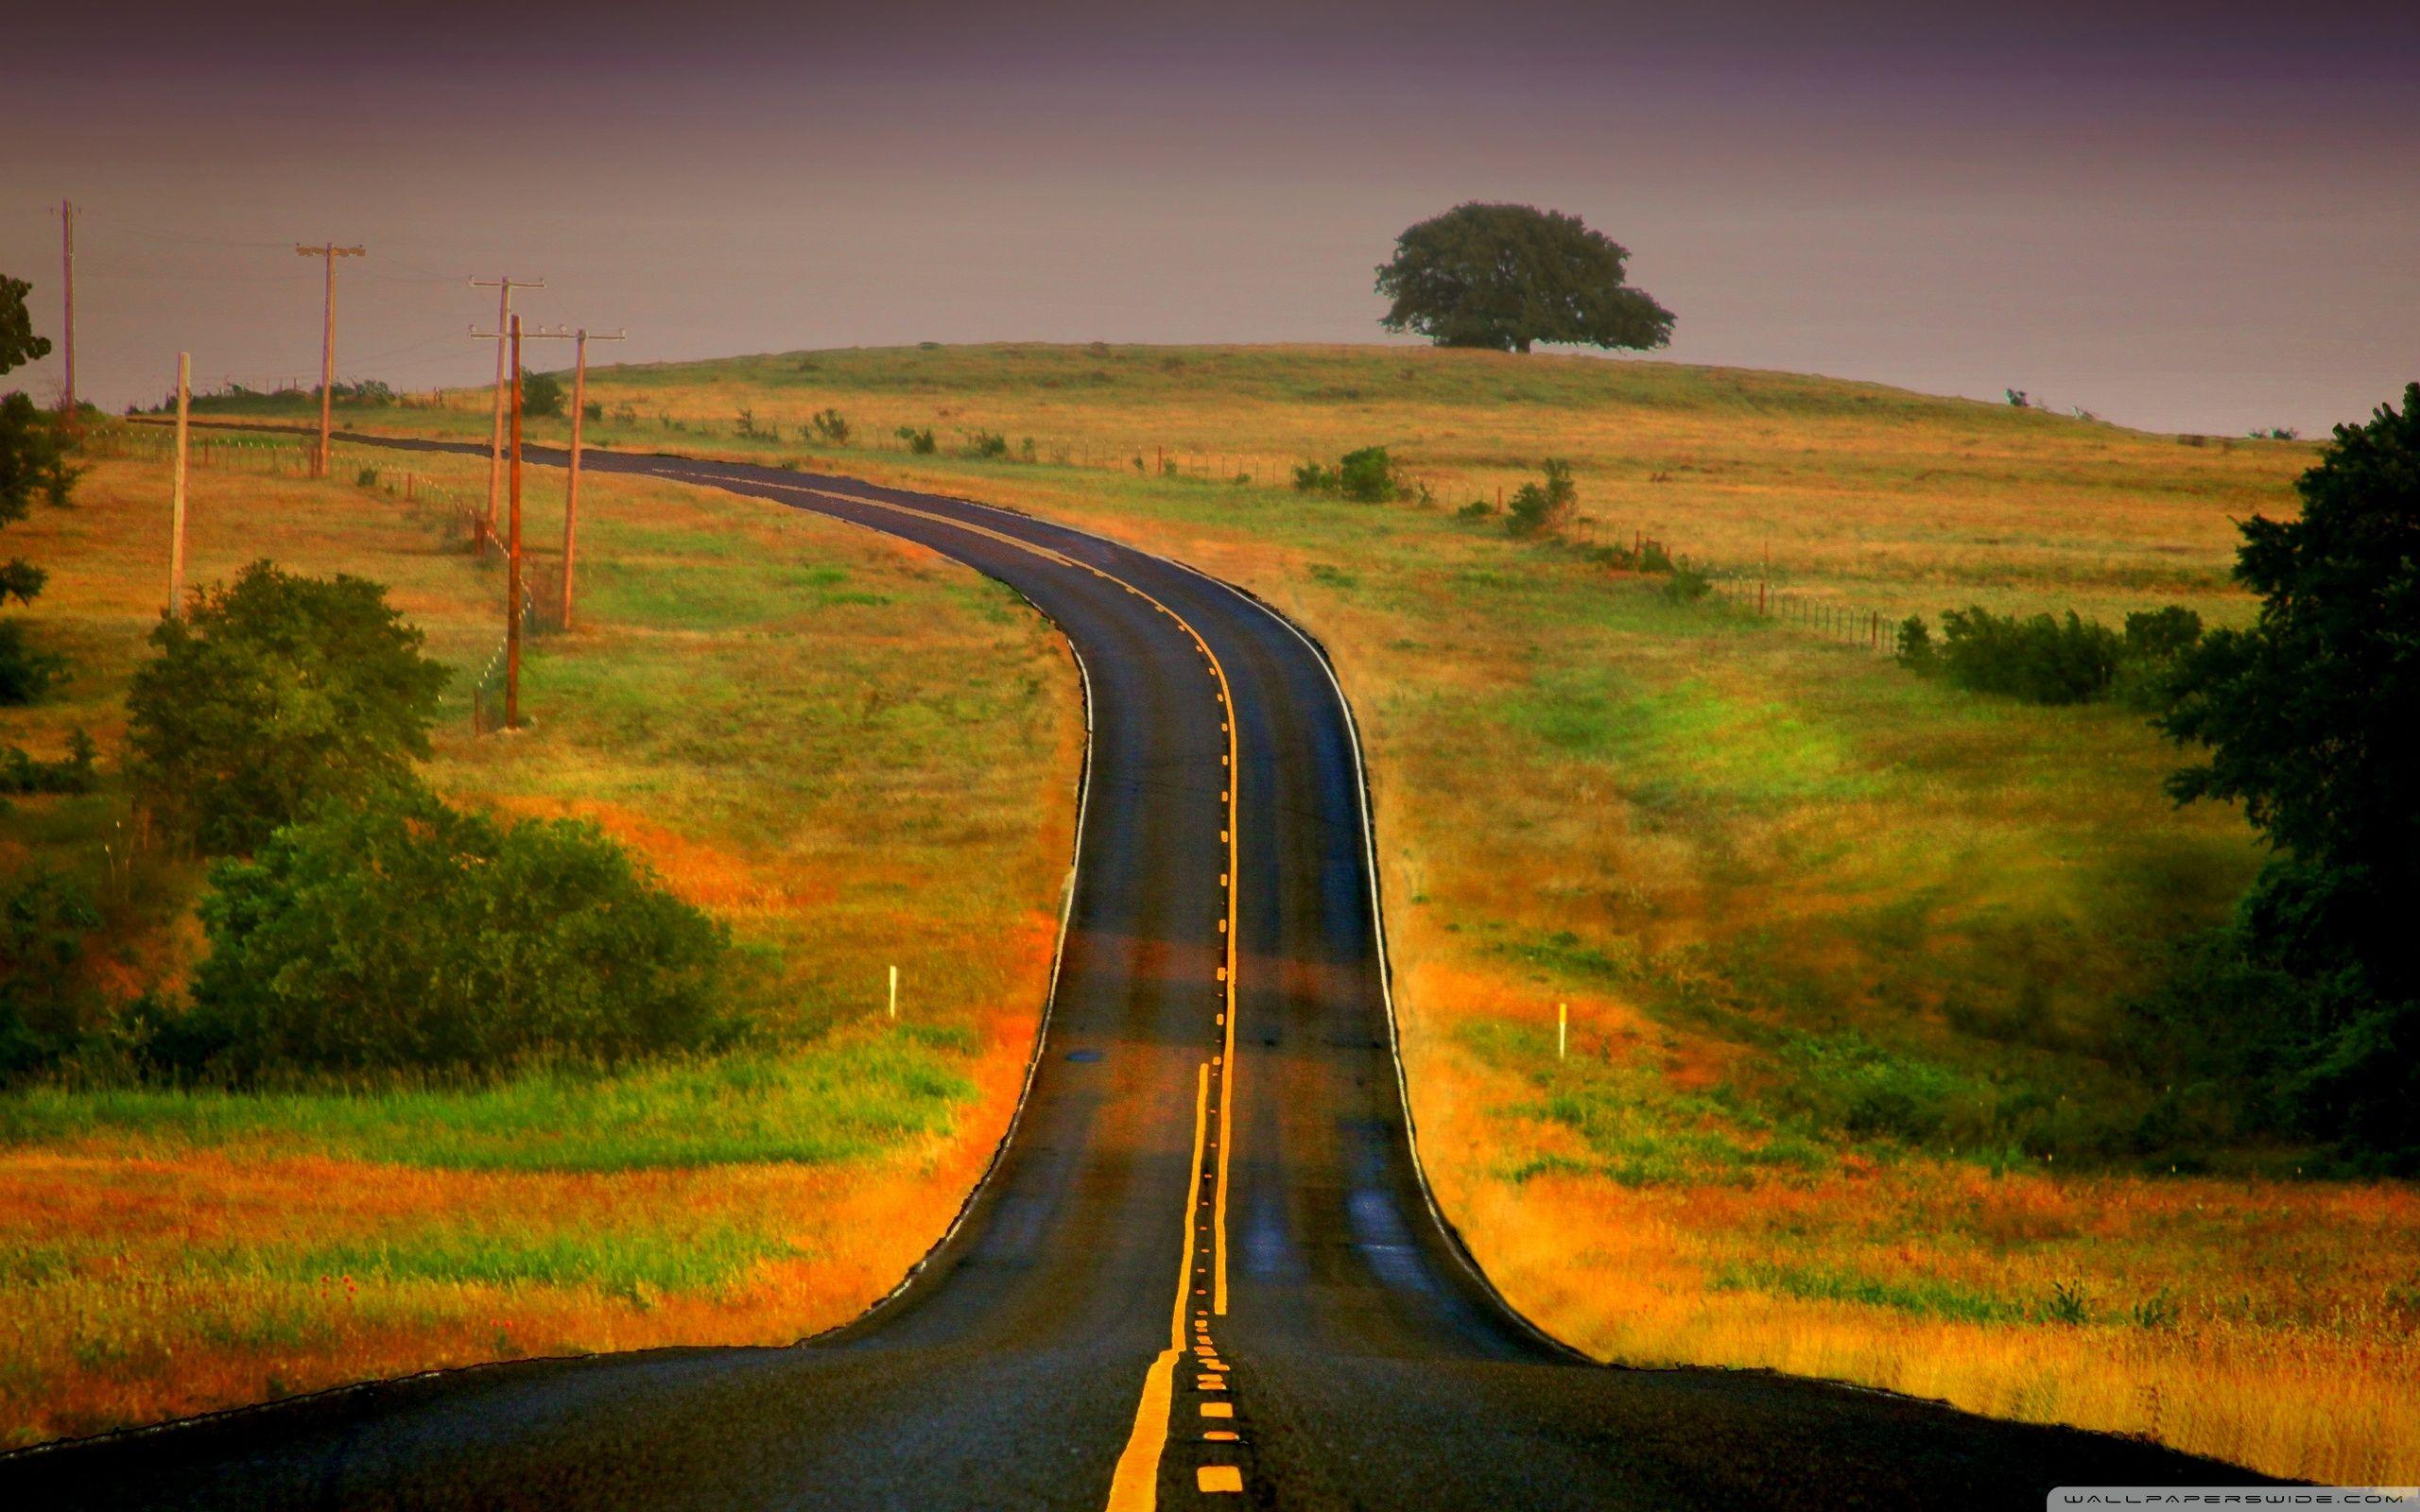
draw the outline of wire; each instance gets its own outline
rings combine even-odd
[[[296,244],[285,242],[255,242],[147,230],[120,220],[109,214],[96,214],[79,205],[76,210],[78,220],[95,220],[118,232],[156,240],[196,245],[251,249],[285,249]]]

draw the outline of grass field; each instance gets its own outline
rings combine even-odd
[[[779,1032],[772,1046],[611,1075],[556,1071],[469,1090],[412,1086],[231,1095],[58,1081],[0,1096],[0,1441],[22,1443],[433,1366],[508,1357],[700,1342],[785,1343],[845,1319],[890,1287],[943,1228],[1005,1126],[1038,1018],[1070,846],[1081,724],[1074,669],[1056,635],[1000,587],[922,551],[810,517],[674,487],[597,478],[583,490],[581,627],[534,643],[524,686],[529,732],[475,738],[466,693],[501,634],[501,569],[448,545],[442,510],[399,500],[392,458],[344,455],[328,484],[228,467],[196,473],[191,580],[217,580],[252,558],[378,578],[456,673],[430,777],[453,799],[515,813],[588,816],[637,850],[678,892],[731,922]],[[165,587],[165,472],[155,461],[103,460],[65,513],[40,508],[8,541],[54,576],[26,617],[78,667],[60,697],[9,715],[7,739],[48,756],[80,725],[112,756],[123,739],[122,693]],[[196,868],[152,854],[125,865],[125,795],[112,784],[90,798],[17,799],[0,818],[0,882],[43,866],[85,877],[108,919],[88,971],[120,996],[180,980],[199,951]],[[560,474],[534,473],[530,534],[540,573],[558,564]],[[484,490],[483,464],[415,457],[414,492]],[[901,1022],[884,1020],[885,968],[903,969]]]
[[[1332,648],[1370,739],[1382,867],[1415,1108],[1440,1196],[1495,1278],[1547,1327],[1609,1358],[1783,1367],[1923,1393],[1997,1414],[2137,1433],[2273,1471],[2351,1482],[2420,1479],[2420,1226],[2409,1185],[2326,1179],[2309,1151],[2245,1146],[2157,1126],[2157,1094],[2125,1071],[2119,1003],[2158,976],[2167,941],[2222,917],[2259,859],[2238,816],[2169,807],[2157,784],[2179,757],[2122,710],[2018,707],[1916,680],[1869,652],[1615,575],[1452,511],[1567,457],[1599,532],[1651,534],[1716,569],[1759,574],[1801,598],[1896,614],[1966,605],[2102,616],[2179,601],[2221,624],[2250,615],[2227,579],[2238,516],[2288,512],[2311,446],[2139,435],[2087,421],[1823,379],[1639,363],[1400,349],[999,348],[801,353],[592,374],[603,440],[697,453],[793,459],[961,492],[1098,527],[1248,585],[1299,618]],[[1429,505],[1356,506],[1271,486],[1293,463],[1382,443],[1429,490]],[[465,407],[370,412],[364,422],[479,434],[484,413]],[[802,438],[811,415],[838,408],[854,444]],[[1553,1055],[1557,1003],[1576,1025],[1568,1059]],[[902,451],[898,427],[935,432],[932,455]],[[1008,458],[966,456],[984,433],[1005,438]]]

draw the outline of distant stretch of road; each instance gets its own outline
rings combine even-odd
[[[1321,649],[1237,589],[1115,541],[978,504],[825,476],[721,463],[592,452],[584,466],[723,489],[916,541],[1013,587],[1063,629],[1083,664],[1092,730],[1074,889],[1043,1043],[1011,1139],[957,1227],[897,1294],[853,1325],[790,1349],[689,1349],[489,1366],[388,1383],[0,1458],[0,1503],[12,1507],[917,1508],[1230,1506],[1422,1508],[2038,1507],[2056,1484],[2241,1484],[2246,1473],[2120,1438],[2003,1423],[1883,1394],[1753,1372],[1619,1369],[1594,1365],[1546,1339],[1496,1298],[1427,1201],[1402,1094],[1356,730]]]

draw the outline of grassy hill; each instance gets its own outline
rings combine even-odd
[[[1423,1144],[1447,1207],[1507,1293],[1562,1334],[1612,1358],[1774,1366],[1943,1397],[1986,1412],[2137,1432],[2275,1471],[2361,1483],[2420,1474],[2420,1202],[2407,1184],[2325,1180],[2315,1152],[2260,1144],[2178,1111],[2131,1055],[2123,1002],[2161,979],[2172,941],[2221,919],[2258,861],[2248,829],[2223,808],[2173,809],[2158,785],[2179,756],[2121,708],[2022,706],[1913,679],[1870,647],[1871,619],[1967,605],[2100,616],[2179,602],[2221,624],[2251,612],[2227,579],[2238,517],[2290,512],[2308,445],[2143,435],[2087,421],[1816,378],[1641,363],[1382,348],[997,347],[808,352],[592,373],[600,442],[797,462],[967,494],[1100,528],[1248,585],[1297,617],[1331,647],[1370,736],[1384,885]],[[1787,619],[1671,594],[1667,577],[1612,572],[1578,546],[1645,534],[1727,581],[1789,595]],[[1533,478],[1547,456],[1572,462],[1582,518],[1563,541],[1526,541],[1462,507]],[[1294,492],[1294,466],[1385,445],[1417,497],[1374,505]],[[356,415],[359,424],[484,435],[482,395]],[[1556,1005],[1571,1006],[1571,1053],[1555,1056]],[[843,444],[811,423],[834,410],[850,427]]]
[[[849,1317],[889,1288],[946,1224],[1004,1128],[1038,1021],[1071,836],[1081,722],[1074,669],[1056,635],[1004,589],[927,553],[811,517],[643,481],[597,477],[583,490],[582,627],[535,641],[526,671],[527,732],[474,736],[468,691],[501,636],[502,569],[464,553],[441,498],[483,498],[484,462],[415,456],[408,487],[396,457],[346,452],[327,483],[264,469],[276,454],[216,442],[193,484],[190,582],[216,582],[261,555],[296,571],[376,578],[455,674],[428,780],[455,801],[504,813],[582,816],[603,825],[689,901],[727,920],[755,970],[769,1042],[714,1058],[631,1070],[534,1072],[475,1087],[300,1083],[253,1094],[136,1086],[100,1074],[64,1075],[0,1093],[0,1437],[7,1445],[212,1409],[364,1378],[491,1359],[683,1343],[786,1343]],[[113,771],[124,741],[124,692],[165,591],[166,476],[150,436],[135,455],[99,460],[70,510],[37,509],[8,540],[53,576],[25,617],[41,642],[73,655],[75,677],[52,702],[8,713],[5,740],[53,758],[82,727]],[[0,799],[0,895],[43,870],[76,879],[102,917],[75,971],[109,999],[177,990],[199,951],[199,865],[130,842],[127,795],[113,777],[93,795]],[[530,489],[536,572],[555,570],[561,481],[541,473]],[[902,1022],[884,1021],[885,967],[904,971]]]

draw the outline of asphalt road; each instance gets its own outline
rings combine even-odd
[[[896,1296],[851,1326],[791,1349],[680,1349],[490,1366],[387,1383],[0,1458],[0,1504],[20,1507],[1070,1507],[1268,1504],[1304,1507],[2032,1507],[2057,1484],[2234,1484],[2246,1473],[2120,1438],[2001,1423],[1902,1398],[1754,1372],[1623,1370],[1592,1365],[1544,1339],[1495,1298],[1426,1201],[1401,1098],[1355,733],[1343,697],[1312,643],[1242,593],[1177,565],[1082,533],[977,505],[829,476],[594,452],[586,468],[693,481],[842,518],[918,541],[1010,584],[1062,627],[1084,664],[1093,730],[1075,890],[1045,1040],[1012,1136],[959,1225]]]

